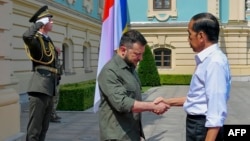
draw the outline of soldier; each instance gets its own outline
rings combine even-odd
[[[61,75],[57,64],[58,62],[58,51],[59,49],[54,46],[52,41],[47,34],[52,30],[52,26],[53,22],[52,19],[53,15],[49,13],[48,6],[45,5],[38,10],[30,19],[29,22],[33,23],[23,35],[23,38],[28,57],[31,59],[33,66],[33,74],[31,78],[29,87],[27,92],[29,96],[29,119],[27,129],[26,141],[45,141],[46,133],[49,127],[50,117],[52,112],[53,104],[53,96],[55,96],[56,91],[56,87],[59,83],[60,75]]]

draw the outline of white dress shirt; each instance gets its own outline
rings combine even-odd
[[[229,64],[226,56],[220,49],[217,44],[213,44],[199,53],[195,57],[196,65],[196,69],[191,81],[189,90],[187,95],[187,99],[184,104],[184,110],[190,115],[206,115],[206,122],[205,127],[222,127],[227,116],[227,102],[229,98],[230,89],[231,85],[231,78]]]

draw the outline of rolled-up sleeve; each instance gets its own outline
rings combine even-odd
[[[205,126],[208,127],[222,127],[227,116],[227,102],[229,98],[229,94],[231,79],[230,81],[229,71],[228,71],[226,66],[222,65],[224,63],[214,62],[210,64],[209,68],[206,73],[206,79],[207,77],[206,86],[206,93],[207,99],[208,105],[207,103],[208,108],[207,113],[207,120]]]

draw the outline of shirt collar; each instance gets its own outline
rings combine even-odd
[[[48,35],[41,33],[43,32],[38,31],[38,33],[39,33],[45,37],[46,37],[47,39]]]
[[[128,68],[130,70],[134,70],[134,68],[133,68],[128,65],[127,64],[124,60],[125,59],[122,59],[117,53],[115,56],[115,60],[119,67],[120,68],[125,69],[123,68]]]
[[[214,44],[208,47],[196,55],[195,54],[195,58],[196,64],[198,64],[202,62],[213,52],[219,48],[217,43],[215,44]]]

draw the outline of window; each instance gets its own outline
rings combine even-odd
[[[67,75],[73,73],[73,69],[71,68],[73,68],[72,64],[73,64],[72,58],[73,58],[72,54],[73,50],[72,51],[73,46],[71,41],[67,41],[63,43],[62,46],[62,63],[64,71],[64,74]]]
[[[93,70],[91,68],[91,55],[90,51],[91,45],[89,42],[85,42],[83,46],[83,64],[85,71],[85,73],[93,72]]]
[[[67,70],[68,66],[67,65],[69,64],[65,63],[68,61],[66,61],[68,58],[67,53],[68,49],[67,51],[68,47],[68,45],[64,43],[62,47],[62,61],[63,69],[66,70]]]
[[[157,67],[171,67],[171,55],[172,53],[170,49],[163,48],[159,48],[154,50],[155,62]]]
[[[153,7],[154,5],[154,9],[171,9],[171,0],[154,0]]]
[[[176,0],[148,0],[148,7],[147,16],[150,21],[155,19],[162,22],[166,22],[170,17],[174,19],[175,18],[177,17]]]

